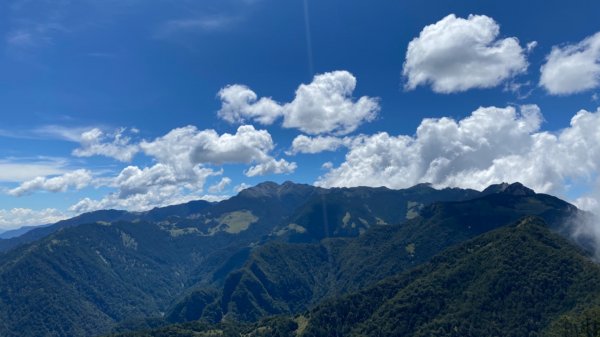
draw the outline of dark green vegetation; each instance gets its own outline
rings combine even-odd
[[[228,320],[255,321],[267,315],[300,313],[326,298],[357,290],[375,282],[409,269],[427,261],[450,246],[463,242],[476,236],[529,215],[541,216],[552,228],[560,228],[560,224],[577,210],[571,205],[551,196],[536,194],[520,185],[514,185],[508,189],[497,191],[472,200],[436,203],[423,208],[420,216],[409,220],[401,225],[375,226],[367,230],[361,236],[349,238],[327,238],[318,243],[302,244],[292,244],[284,242],[271,242],[253,250],[243,267],[229,274],[220,290],[220,297],[216,297],[214,289],[200,288],[174,307],[167,318],[175,322],[202,318],[212,321]]]
[[[518,183],[495,185],[482,192],[457,189],[436,190],[425,184],[398,191],[381,188],[322,189],[306,185],[263,183],[221,203],[195,202],[137,213],[110,210],[90,213],[26,233],[20,237],[0,241],[6,252],[0,255],[0,336],[92,336],[111,332],[125,336],[578,336],[595,336],[598,320],[594,318],[600,305],[600,268],[590,261],[584,248],[589,241],[570,240],[572,218],[582,214],[573,206],[552,196],[537,194]]]
[[[575,247],[564,239],[550,232],[540,220],[528,218],[512,226],[505,227],[483,235],[435,257],[431,262],[399,276],[388,279],[372,287],[354,294],[322,304],[311,312],[308,326],[303,336],[540,336],[560,314],[600,301],[600,268],[591,262]]]
[[[395,191],[383,188],[321,189],[306,185],[263,183],[223,202],[217,203],[196,202],[138,213],[109,210],[90,213],[49,226],[33,230],[11,240],[0,240],[0,246],[5,252],[0,257],[0,336],[87,336],[105,333],[113,329],[153,327],[165,323],[161,318],[165,312],[168,318],[177,321],[189,320],[201,315],[216,322],[229,312],[220,305],[226,287],[239,288],[234,277],[269,242],[302,242],[306,245],[319,245],[323,237],[355,237],[371,228],[381,228],[415,217],[424,206],[433,201],[463,200],[477,196],[480,192],[456,189],[436,190],[424,185],[410,189]],[[289,304],[292,309],[283,308],[282,312],[301,310],[320,296],[311,296],[307,303]],[[268,258],[270,248],[266,248],[264,257]]]
[[[600,337],[600,307],[592,307],[586,309],[581,312],[577,312],[563,315],[557,320],[553,322],[548,335],[551,337]]]
[[[600,330],[600,267],[589,260],[581,250],[563,238],[551,232],[540,218],[525,218],[515,223],[486,233],[446,250],[421,266],[384,280],[357,292],[325,301],[311,310],[295,317],[275,317],[252,324],[228,323],[228,336],[482,336],[501,336],[596,337]],[[194,336],[195,331],[203,333],[225,331],[224,327],[203,323],[177,325],[122,335],[131,337],[144,336]]]

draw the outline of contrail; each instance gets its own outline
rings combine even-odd
[[[313,77],[314,73],[313,65],[312,44],[311,38],[310,25],[308,5],[308,0],[303,0],[304,8],[305,33],[306,37],[307,49],[308,62],[310,77]]]

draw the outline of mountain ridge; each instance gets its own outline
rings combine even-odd
[[[304,184],[266,182],[242,191],[232,198],[216,203],[200,201],[154,209],[143,213],[108,210],[87,214],[69,220],[65,226],[29,243],[24,243],[0,255],[0,321],[0,334],[8,336],[40,336],[51,334],[62,336],[81,336],[105,333],[118,326],[166,323],[162,316],[174,321],[185,321],[201,317],[214,321],[246,320],[252,322],[268,315],[295,313],[312,308],[324,299],[355,291],[395,274],[403,272],[425,262],[445,248],[507,223],[523,215],[541,215],[555,228],[566,215],[578,211],[575,207],[555,197],[527,192],[522,185],[502,186],[489,194],[456,188],[437,190],[427,183],[401,190],[367,187],[326,189]],[[46,308],[43,312],[36,311],[36,307]]]

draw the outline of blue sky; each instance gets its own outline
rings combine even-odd
[[[597,204],[600,127],[600,46],[599,3],[594,1],[321,1],[221,0],[189,1],[9,0],[0,5],[0,229],[49,222],[85,211],[106,207],[138,210],[199,198],[215,200],[235,194],[238,189],[266,180],[314,183],[323,186],[385,185],[396,189],[427,181],[438,187],[451,186],[481,188],[489,183],[520,180],[541,192],[554,193],[592,210]]]

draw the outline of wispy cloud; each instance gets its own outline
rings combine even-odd
[[[0,182],[23,182],[41,176],[58,175],[66,172],[67,161],[61,158],[53,158],[41,157],[39,158],[9,158],[0,160]]]
[[[229,16],[224,16],[220,15],[218,16],[214,16],[180,19],[167,21],[161,24],[155,32],[154,37],[159,39],[166,38],[179,34],[200,33],[204,32],[219,31],[229,28],[239,20],[239,17]]]
[[[30,51],[37,48],[54,44],[55,38],[60,35],[69,32],[66,21],[69,10],[70,1],[54,0],[24,1],[18,0],[12,2],[7,13],[7,29],[3,39],[8,51],[19,53]]]
[[[91,52],[86,54],[86,56],[93,58],[104,59],[114,59],[118,58],[118,54],[117,53],[105,52]]]
[[[7,46],[12,49],[29,49],[49,45],[53,43],[55,34],[68,31],[61,23],[52,21],[39,23],[37,22],[19,21],[19,23],[14,24],[12,29],[6,34],[5,41]]]
[[[9,45],[14,46],[21,46],[19,47],[28,46],[32,46],[34,43],[34,39],[31,33],[31,32],[26,31],[22,30],[17,30],[8,33],[6,39],[6,41]]]
[[[39,210],[35,210],[27,208],[14,208],[12,209],[0,209],[0,230],[7,230],[14,229],[28,225],[39,225],[53,223],[68,218],[70,215],[53,208],[48,208]]]
[[[75,126],[73,127],[57,125],[45,125],[26,130],[12,129],[13,130],[5,129],[0,129],[0,137],[14,138],[19,139],[55,140],[63,140],[73,142],[80,142],[82,134],[85,132],[95,128],[91,126],[84,127],[82,126]]]

